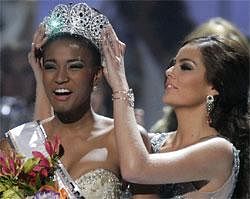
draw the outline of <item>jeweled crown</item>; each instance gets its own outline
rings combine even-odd
[[[57,33],[66,32],[83,36],[88,39],[99,49],[101,48],[101,31],[109,22],[106,16],[103,15],[95,10],[91,8],[85,3],[79,3],[74,5],[70,4],[66,5],[62,4],[57,5],[50,13],[49,16],[45,17],[42,23],[45,25],[45,34],[49,37]]]

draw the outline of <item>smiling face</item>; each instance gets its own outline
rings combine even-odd
[[[65,114],[65,113],[69,116],[81,110],[85,110],[85,113],[90,107],[90,95],[92,90],[93,82],[95,75],[93,63],[93,56],[90,50],[86,47],[80,46],[78,42],[70,41],[66,39],[60,39],[51,42],[45,49],[43,60],[43,81],[46,93],[54,109],[55,113],[61,114]]]
[[[194,45],[187,44],[180,49],[174,61],[171,65],[169,69],[166,70],[167,81],[165,83],[165,93],[163,97],[163,102],[176,108],[179,107],[189,107],[196,106],[205,105],[207,95],[213,95],[217,94],[217,91],[213,89],[212,85],[208,84],[205,74],[206,74],[206,69],[204,65],[202,60],[202,56],[199,49]]]

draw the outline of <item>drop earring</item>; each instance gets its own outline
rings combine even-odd
[[[210,114],[214,107],[214,97],[212,95],[208,95],[206,99],[206,106],[208,118],[208,123],[211,123],[212,121],[210,115]]]
[[[98,87],[97,89],[97,85],[94,85],[93,88],[93,92],[97,91]]]

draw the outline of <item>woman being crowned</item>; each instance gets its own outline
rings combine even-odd
[[[1,148],[6,150],[11,144],[17,152],[28,158],[32,157],[32,151],[38,151],[46,156],[48,155],[44,145],[46,138],[50,139],[55,136],[59,137],[61,142],[60,149],[60,158],[58,166],[55,173],[58,184],[65,189],[69,198],[120,198],[122,193],[121,190],[121,185],[118,153],[116,148],[113,123],[112,119],[96,114],[91,107],[91,92],[98,82],[102,73],[101,39],[101,31],[109,22],[106,17],[84,3],[80,3],[73,5],[58,5],[51,11],[50,15],[43,20],[42,24],[34,35],[31,52],[28,57],[35,75],[37,85],[35,111],[35,119],[43,120],[40,122],[37,121],[26,123],[11,130],[6,133],[6,139],[1,142]],[[51,106],[54,108],[53,117],[47,119],[50,115]]]

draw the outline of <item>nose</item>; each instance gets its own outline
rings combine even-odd
[[[176,77],[175,72],[175,67],[173,66],[169,67],[171,68],[166,69],[165,73],[166,77],[170,77],[175,78]]]
[[[58,84],[62,84],[68,82],[69,80],[68,71],[67,73],[67,68],[65,67],[61,67],[58,71],[55,78],[55,82]]]

